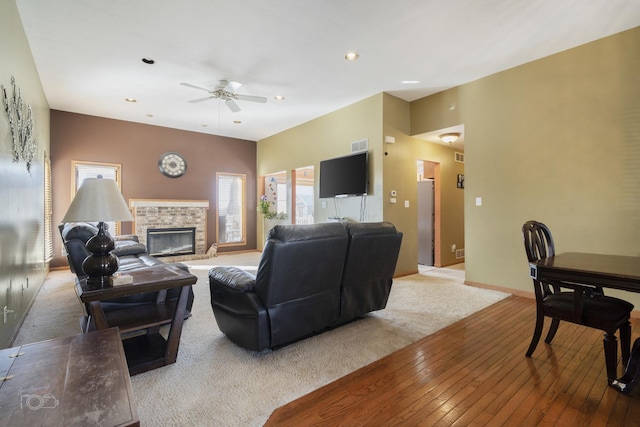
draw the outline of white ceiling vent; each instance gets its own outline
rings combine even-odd
[[[455,161],[458,162],[464,163],[464,153],[460,152],[454,152],[455,157],[454,158]]]
[[[356,141],[355,141],[351,143],[351,153],[356,153],[364,151],[368,151],[368,139],[364,139]]]

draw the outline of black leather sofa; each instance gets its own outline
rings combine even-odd
[[[82,262],[90,254],[86,247],[86,242],[97,233],[97,226],[89,223],[73,223],[61,224],[59,227],[67,255],[67,259],[71,270],[80,280],[86,276],[82,268]],[[162,261],[148,254],[146,246],[140,243],[136,235],[121,235],[113,237],[116,248],[111,252],[117,256],[119,265],[118,272],[127,272],[163,264]],[[157,301],[158,292],[133,295],[126,297],[109,300],[101,303],[105,311],[122,308],[122,304],[143,304]],[[179,298],[180,288],[167,291],[166,300],[170,301]],[[193,304],[193,293],[191,289],[187,305],[188,316]],[[188,266],[181,263],[171,263],[188,272]]]
[[[383,309],[387,303],[403,235],[390,222],[376,223],[327,223],[308,225],[277,225],[270,232],[255,276],[236,267],[221,266],[212,268],[209,273],[212,309],[220,330],[235,343],[250,350],[257,351],[269,348],[273,349],[344,324],[371,311]]]

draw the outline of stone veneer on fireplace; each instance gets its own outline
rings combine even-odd
[[[209,206],[209,200],[167,200],[129,199],[129,206],[132,210],[134,220],[132,228],[133,233],[138,235],[140,242],[146,245],[147,233],[147,229],[178,228],[195,227],[195,254],[206,254],[207,217],[207,213]]]

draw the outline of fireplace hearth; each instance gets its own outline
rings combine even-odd
[[[150,255],[160,257],[165,256],[188,255],[196,253],[196,227],[183,227],[181,228],[151,228],[147,229],[147,249]]]

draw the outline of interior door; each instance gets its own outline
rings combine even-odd
[[[434,221],[435,217],[434,206],[434,180],[417,181],[418,194],[417,201],[417,208],[418,222],[417,226],[418,248],[418,264],[429,266],[434,266],[434,251],[435,247],[434,240]]]

